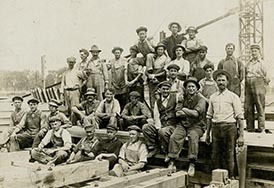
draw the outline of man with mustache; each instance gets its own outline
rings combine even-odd
[[[214,72],[213,77],[217,83],[219,91],[211,95],[209,101],[209,105],[206,117],[207,119],[207,124],[206,143],[209,144],[210,142],[210,133],[212,128],[212,161],[213,169],[227,169],[229,174],[230,179],[234,177],[234,168],[235,164],[234,159],[235,155],[236,139],[239,147],[243,146],[244,142],[243,136],[244,118],[243,113],[241,107],[241,102],[239,96],[232,92],[228,90],[227,86],[230,79],[230,74],[224,70],[218,70]],[[237,124],[239,129],[239,136],[237,141]]]

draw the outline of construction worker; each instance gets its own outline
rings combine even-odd
[[[50,166],[54,166],[61,163],[65,162],[69,156],[71,147],[72,145],[71,136],[69,132],[61,127],[62,122],[60,118],[56,116],[52,116],[49,121],[51,128],[46,134],[45,136],[37,148],[32,149],[31,153],[31,157],[35,160],[43,164],[46,164]],[[44,147],[48,145],[50,144],[53,146],[49,148]]]
[[[88,65],[86,71],[87,76],[88,76],[86,85],[88,89],[89,88],[94,88],[97,94],[97,95],[96,99],[100,101],[103,100],[103,94],[105,89],[108,88],[109,84],[109,77],[106,64],[106,60],[99,57],[99,55],[101,51],[97,45],[92,45],[90,50],[89,51],[91,52],[92,56],[88,63]]]
[[[127,62],[125,58],[121,57],[123,50],[121,47],[114,47],[112,50],[113,55],[114,53],[115,58],[111,60],[110,61],[110,84],[113,89],[114,89],[115,93],[115,98],[119,101],[121,109],[123,109],[126,104],[127,100],[127,86],[128,82],[127,73]]]
[[[222,69],[225,70],[230,73],[231,77],[231,79],[228,86],[228,89],[235,93],[239,96],[241,96],[241,83],[244,78],[244,66],[240,60],[235,58],[233,54],[235,50],[235,45],[232,43],[228,43],[225,48],[226,54],[227,54],[226,58],[221,60],[218,65],[218,69]]]
[[[172,93],[176,93],[182,95],[184,95],[184,89],[183,84],[184,82],[178,79],[178,76],[180,68],[177,64],[171,64],[169,65],[168,65],[166,69],[167,69],[168,73],[167,71],[167,78],[168,76],[167,80],[172,84],[171,87],[170,92]]]
[[[99,101],[95,99],[96,95],[95,89],[91,88],[88,88],[86,93],[84,94],[85,100],[78,105],[73,106],[72,109],[72,115],[71,117],[73,125],[85,126],[89,124],[95,125],[95,112],[100,102]]]
[[[12,98],[12,104],[14,107],[15,108],[13,112],[11,113],[9,127],[7,131],[4,131],[1,137],[0,145],[0,149],[6,144],[7,144],[10,138],[10,136],[13,132],[16,127],[20,122],[23,117],[27,112],[25,109],[22,109],[23,98],[19,96],[16,96]],[[7,148],[9,148],[8,146]]]
[[[85,130],[86,136],[81,139],[73,149],[73,150],[69,158],[66,163],[68,164],[85,161],[89,160],[93,160],[95,158],[94,149],[99,142],[99,140],[94,136],[95,130],[95,126],[91,124],[87,124],[84,128]]]
[[[177,22],[172,22],[168,25],[168,29],[171,31],[171,35],[163,40],[164,41],[161,41],[165,46],[168,54],[172,61],[173,60],[176,58],[176,53],[175,55],[174,49],[177,45],[182,43],[182,42],[187,39],[184,36],[184,34],[179,34],[180,31],[181,33],[182,28],[180,24]]]
[[[184,83],[184,87],[186,91],[185,97],[179,97],[179,99],[176,108],[176,117],[180,119],[175,129],[171,135],[169,141],[168,154],[169,160],[170,158],[169,164],[169,168],[174,171],[176,171],[175,160],[179,158],[180,153],[183,147],[183,144],[187,136],[188,138],[188,153],[189,167],[188,172],[189,176],[194,176],[195,170],[195,162],[197,159],[198,155],[199,139],[203,136],[204,130],[206,123],[205,124],[206,104],[206,100],[201,95],[198,91],[201,88],[195,77],[190,77]]]
[[[30,108],[30,109],[23,117],[20,122],[15,127],[10,137],[9,141],[7,145],[8,147],[8,151],[19,151],[19,150],[24,148],[31,147],[33,143],[34,139],[37,135],[43,135],[44,133],[44,129],[47,129],[46,116],[47,115],[43,114],[39,109],[38,111],[38,105],[39,101],[35,98],[31,98],[27,102]]]
[[[79,71],[83,71],[87,68],[88,62],[88,58],[89,54],[88,50],[84,49],[80,49],[79,51],[81,60],[81,62],[77,63],[76,66]]]
[[[63,74],[62,78],[60,92],[61,96],[61,102],[62,102],[68,107],[68,111],[69,117],[71,114],[71,107],[75,105],[78,105],[80,101],[80,90],[85,79],[85,77],[83,73],[78,70],[74,66],[76,62],[76,58],[74,57],[68,57],[67,60],[68,68]]]
[[[261,59],[260,52],[260,47],[257,43],[250,46],[252,59],[246,64],[245,69],[246,74],[245,75],[245,112],[247,127],[247,131],[254,132],[255,130],[254,121],[255,123],[255,107],[256,107],[258,123],[258,132],[262,132],[271,133],[269,130],[265,129],[265,102],[266,88],[270,81],[268,77],[266,63]]]
[[[227,71],[221,69],[214,72],[213,77],[217,83],[219,91],[211,95],[209,101],[209,105],[206,117],[207,121],[206,143],[210,144],[210,133],[212,136],[212,165],[213,169],[227,169],[229,174],[230,178],[234,177],[234,170],[235,164],[234,159],[235,155],[236,139],[239,147],[243,146],[244,142],[243,136],[244,118],[241,106],[241,102],[239,96],[226,88],[231,77]],[[238,141],[237,138],[237,134],[239,134]],[[238,126],[238,132],[237,129],[237,124]]]
[[[178,120],[176,117],[175,111],[177,100],[177,95],[174,93],[170,93],[171,83],[167,81],[164,81],[159,84],[160,92],[160,98],[155,101],[154,109],[153,114],[154,112],[154,120],[148,120],[148,124],[145,124],[142,129],[149,152],[148,157],[151,157],[158,153],[160,148],[163,153],[168,154],[168,147],[169,139],[176,127]]]
[[[212,62],[206,58],[208,48],[207,47],[202,45],[202,47],[201,45],[198,51],[198,54],[195,59],[191,65],[190,70],[190,75],[197,78],[198,82],[205,77],[206,72],[205,74],[204,66],[207,64],[212,64]]]
[[[128,127],[129,131],[129,134],[130,138],[128,142],[124,143],[120,150],[119,155],[118,164],[115,164],[114,168],[109,172],[110,175],[120,177],[130,174],[136,173],[140,170],[144,168],[144,167],[147,162],[147,158],[148,152],[145,144],[139,139],[140,135],[140,132],[142,132],[141,128],[135,125],[132,125]]]
[[[133,125],[138,125],[141,129],[143,125],[147,123],[146,119],[151,118],[151,113],[147,106],[144,103],[140,102],[140,96],[141,96],[137,91],[133,91],[129,94],[130,96],[130,102],[126,104],[125,108],[124,109],[121,114],[121,117],[122,123],[120,123],[121,130],[127,130],[128,126]]]

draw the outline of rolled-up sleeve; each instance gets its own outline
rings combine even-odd
[[[140,147],[139,152],[138,150],[139,156],[139,162],[142,162],[147,163],[148,150],[147,149],[146,145],[142,143],[142,145]]]
[[[234,111],[234,118],[237,119],[244,119],[243,113],[242,111],[240,98],[236,95],[234,95],[233,99],[233,103],[232,103]]]
[[[124,161],[126,156],[125,155],[126,143],[124,143],[120,150],[119,154],[119,158],[123,159]]]
[[[209,103],[209,104],[206,116],[207,119],[212,119],[213,117],[213,112],[214,114],[213,108],[213,104],[210,96]]]
[[[62,133],[62,139],[64,143],[64,148],[67,150],[71,149],[72,143],[72,141],[70,133],[66,130],[64,129]]]

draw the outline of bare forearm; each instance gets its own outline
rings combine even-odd
[[[198,117],[199,115],[199,114],[196,110],[186,109],[188,108],[183,108],[183,110],[182,110],[187,116]]]
[[[145,165],[145,163],[144,162],[140,162],[134,165],[129,168],[129,171],[139,170],[143,168]]]
[[[242,119],[237,119],[237,122],[239,126],[239,136],[242,137],[243,137],[244,123]]]
[[[211,130],[212,124],[212,120],[211,119],[207,119],[207,134],[209,135]]]

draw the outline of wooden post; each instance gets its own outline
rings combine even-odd
[[[237,160],[239,176],[239,182],[240,188],[245,188],[246,178],[246,174],[247,158],[247,145],[245,145],[241,148],[238,148],[237,156]]]

